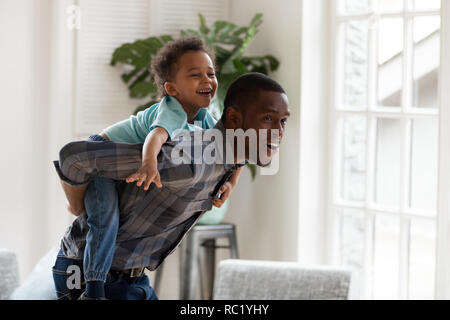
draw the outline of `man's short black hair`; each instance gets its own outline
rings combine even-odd
[[[251,102],[256,100],[260,91],[272,91],[286,94],[284,90],[279,83],[262,73],[252,72],[239,76],[229,87],[224,102],[224,108],[222,117],[225,121],[227,108],[232,107],[241,110],[245,112],[245,107]]]

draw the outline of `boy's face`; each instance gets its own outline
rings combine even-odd
[[[176,67],[176,73],[173,80],[168,85],[172,92],[165,90],[171,95],[177,98],[182,105],[190,109],[196,109],[208,107],[216,92],[218,84],[216,79],[214,66],[208,54],[202,51],[190,51],[183,54],[178,60]]]

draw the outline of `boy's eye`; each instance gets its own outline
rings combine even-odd
[[[282,119],[281,121],[283,125],[287,124],[287,119]]]
[[[197,77],[200,75],[198,74],[192,74],[189,76],[193,77]]]
[[[272,119],[273,118],[269,115],[266,115],[266,117],[265,115],[263,119],[266,121],[271,121]]]
[[[215,77],[215,73],[209,73],[208,76],[213,77]]]

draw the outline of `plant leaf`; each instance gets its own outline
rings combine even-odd
[[[157,93],[157,89],[155,84],[153,83],[155,82],[136,82],[130,89],[130,97],[137,98],[143,98],[149,95],[150,94],[155,94]]]
[[[200,22],[200,28],[199,26],[200,33],[202,33],[204,37],[205,36],[210,32],[210,30],[206,25],[206,21],[204,17],[201,13],[198,14]]]
[[[252,179],[252,181],[254,181],[257,174],[257,167],[256,165],[251,163],[247,163],[246,166],[250,171]]]

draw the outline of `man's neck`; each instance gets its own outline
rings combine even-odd
[[[234,153],[233,155],[234,163],[237,164],[242,163],[248,160],[248,156],[246,154],[247,152],[243,153],[245,154],[240,154],[239,151],[242,146],[238,145],[239,141],[241,141],[240,139],[236,139],[234,136],[230,137],[227,136],[226,133],[227,130],[236,130],[236,129],[233,124],[232,124],[221,118],[221,119],[218,120],[221,121],[223,126],[225,129],[225,134],[224,138],[226,142],[227,148],[231,148],[232,152]],[[227,152],[229,152],[229,149],[227,149]],[[237,129],[241,129],[243,128],[239,128]]]

